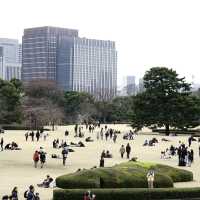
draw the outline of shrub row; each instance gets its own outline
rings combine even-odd
[[[170,133],[177,134],[200,134],[200,130],[175,130],[171,129],[170,132]],[[166,130],[162,129],[152,129],[152,132],[157,132],[163,134],[167,133],[166,132]]]
[[[28,127],[20,125],[4,125],[0,127],[5,130],[33,130],[29,128],[31,127]],[[42,129],[45,131],[49,131],[51,129],[46,128]]]
[[[91,192],[92,193],[96,195],[96,200],[147,200],[168,199],[185,199],[189,200],[195,198],[199,198],[200,200],[200,188],[180,188],[150,189],[141,188],[135,189],[137,188],[131,189],[127,189],[123,188],[125,189],[92,189]],[[83,198],[84,193],[88,190],[84,189],[71,189],[73,190],[68,189],[64,190],[60,189],[58,190],[54,190],[53,195],[53,200],[78,200],[83,199]]]

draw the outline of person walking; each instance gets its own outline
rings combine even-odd
[[[18,191],[17,187],[14,187],[12,191],[11,198],[13,200],[18,200]]]
[[[31,133],[31,136],[32,141],[33,143],[34,139],[35,134],[33,130]]]
[[[40,155],[41,168],[43,168],[46,161],[46,154],[43,150],[42,152],[41,150]]]
[[[148,188],[152,188],[150,189],[154,188],[154,175],[155,177],[154,172],[153,170],[149,170],[147,174],[147,176]]]
[[[45,140],[46,142],[47,134],[48,133],[43,133],[44,142]]]
[[[104,134],[103,129],[102,127],[100,132],[101,140],[103,140],[103,136]]]
[[[129,144],[129,142],[126,147],[127,159],[129,159],[131,150],[131,148]]]
[[[105,157],[101,156],[100,161],[100,165],[98,166],[103,167],[104,167],[104,158]]]
[[[26,196],[27,200],[35,200],[35,197],[34,193],[35,189],[34,186],[31,185],[29,188],[29,190],[27,194],[27,198]]]
[[[125,152],[125,148],[123,144],[120,149],[121,158],[123,158]]]
[[[76,124],[74,128],[75,133],[75,137],[79,136],[78,135],[78,124]]]
[[[27,131],[25,134],[25,140],[28,141],[29,133]]]
[[[97,140],[99,140],[100,136],[100,132],[98,130],[97,135]]]
[[[64,147],[64,149],[62,151],[63,162],[63,166],[67,165],[66,164],[66,161],[68,153],[69,152],[67,147]]]
[[[200,145],[199,147],[199,158],[200,156]]]
[[[37,166],[39,159],[39,152],[37,151],[36,150],[33,156],[34,166],[36,169],[37,167]]]
[[[39,129],[36,133],[36,137],[37,141],[39,141],[40,135]]]
[[[113,140],[114,143],[116,143],[117,135],[118,134],[114,133]]]
[[[2,137],[0,142],[1,150],[2,152],[3,150],[4,139]]]

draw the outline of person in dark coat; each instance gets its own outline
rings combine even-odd
[[[127,159],[131,158],[130,157],[131,148],[129,144],[129,142],[126,147]]]

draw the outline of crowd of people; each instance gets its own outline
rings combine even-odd
[[[196,139],[192,136],[191,135],[188,139],[188,146],[184,143],[180,141],[178,147],[176,147],[173,145],[172,145],[168,148],[165,149],[167,150],[161,151],[161,159],[170,159],[174,157],[178,157],[178,166],[186,166],[190,167],[191,165],[194,161],[194,151],[191,147],[193,141],[196,141],[197,143],[197,139]],[[199,158],[200,156],[200,146],[199,144],[198,152]],[[200,143],[200,137],[198,140],[198,143]]]
[[[124,140],[135,140],[138,134],[131,130],[128,132],[124,133],[120,136],[121,132],[117,129],[111,128],[107,125],[101,125],[99,122],[94,124],[82,124],[80,125],[76,124],[74,128],[74,132],[71,133],[66,129],[63,135],[65,138],[54,137],[57,138],[50,142],[52,150],[59,151],[59,154],[52,154],[51,158],[59,158],[62,165],[67,167],[68,163],[69,153],[75,151],[71,148],[81,147],[85,147],[90,145],[89,143],[95,141],[101,143],[102,140],[107,141],[106,144],[110,141],[114,146],[116,142],[119,143],[117,139],[121,137]],[[178,157],[178,166],[191,166],[194,160],[194,152],[191,148],[192,142],[197,140],[192,136],[188,138],[188,146],[181,142],[177,148],[173,144],[161,152],[161,159],[169,159],[173,157]],[[45,148],[41,147],[33,153],[33,163],[35,168],[42,168],[46,166],[47,156],[47,152],[43,149]],[[43,131],[38,130],[36,131],[25,132],[25,140],[34,142],[34,141],[38,142],[43,139],[45,142],[48,136],[48,134]],[[130,160],[132,155],[132,141],[126,141],[130,143],[125,144],[120,144],[119,153],[119,157],[122,159],[126,158]],[[115,152],[111,152],[111,148],[101,151],[99,167],[105,167],[105,159],[111,159],[115,156]],[[0,141],[0,148],[2,152],[7,149],[14,150],[20,150],[19,145],[15,142],[9,143],[5,145],[3,136]],[[170,140],[164,138],[158,142],[158,138],[154,137],[148,140],[145,138],[143,146],[154,146],[160,142],[170,142]],[[41,183],[37,184],[38,187],[42,187],[46,188],[50,187],[54,187],[55,183],[52,177],[48,175],[45,180]],[[34,187],[30,186],[26,193],[28,200],[35,200],[40,199],[39,194],[34,192]],[[11,193],[11,195],[6,195],[2,198],[7,199],[18,200],[18,191],[16,186]],[[154,179],[154,175],[151,171],[147,176],[148,183],[150,188],[153,188],[152,181]],[[79,142],[70,141],[68,138],[69,135],[80,138]],[[199,147],[199,157],[200,155],[200,145]],[[85,194],[85,198],[87,198],[88,194]]]
[[[25,135],[25,139],[27,142],[30,136],[32,142],[36,141],[35,140],[35,138],[37,142],[41,139],[42,139],[43,136],[43,140],[46,141],[47,137],[49,136],[48,133],[47,133],[42,130],[37,130],[36,132],[32,131],[30,132],[26,132]]]

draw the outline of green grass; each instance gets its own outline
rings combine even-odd
[[[61,176],[56,179],[56,183],[59,188],[67,189],[72,188],[70,189],[89,188],[101,188],[99,187],[108,188],[147,188],[147,184],[146,175],[149,169],[154,169],[155,173],[155,177],[154,186],[158,188],[166,188],[173,187],[173,182],[193,181],[193,176],[192,172],[164,165],[154,163],[134,162],[130,161],[132,162],[128,162],[116,165],[112,167],[106,168],[100,168],[88,170],[84,170],[70,174]],[[100,184],[100,177],[102,181],[103,179],[103,184]]]

